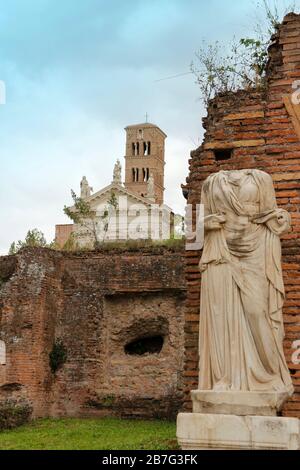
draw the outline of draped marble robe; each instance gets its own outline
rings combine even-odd
[[[244,170],[240,171],[222,171],[209,177],[204,183],[202,191],[202,202],[205,208],[205,236],[204,247],[200,265],[202,275],[200,317],[200,345],[199,390],[271,391],[293,393],[293,387],[283,350],[284,330],[282,312],[284,297],[284,289],[281,265],[281,249],[280,236],[290,231],[291,220],[289,214],[277,207],[272,179],[268,174],[258,170]]]

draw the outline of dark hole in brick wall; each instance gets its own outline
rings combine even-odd
[[[223,161],[228,160],[232,158],[233,149],[218,149],[220,150],[215,150],[214,155],[215,153],[215,160],[218,161]]]
[[[164,340],[163,336],[153,336],[147,337],[137,339],[129,343],[125,347],[125,353],[129,355],[136,356],[142,356],[148,354],[159,354],[163,348]]]
[[[188,200],[189,195],[189,191],[186,189],[182,189],[182,193],[184,198],[187,200]]]
[[[0,391],[5,391],[9,392],[18,391],[22,389],[23,387],[23,385],[19,383],[7,383],[1,386],[0,387]]]

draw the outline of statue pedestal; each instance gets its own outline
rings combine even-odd
[[[255,415],[262,416],[277,416],[289,396],[287,393],[261,392],[244,392],[222,391],[198,391],[192,391],[193,411],[195,413],[232,415],[245,416]]]
[[[182,413],[178,415],[177,424],[177,436],[180,447],[184,450],[220,450],[231,449],[242,450],[246,449],[285,450],[300,450],[300,420],[293,418],[284,418],[275,416],[281,409],[288,396],[287,394],[258,392],[226,392],[204,391],[193,391],[192,395],[193,403],[193,413]]]

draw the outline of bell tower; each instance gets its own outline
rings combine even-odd
[[[163,204],[164,200],[164,177],[165,155],[165,140],[168,136],[157,126],[150,123],[132,125],[125,128],[126,134],[125,175],[125,188],[141,197],[147,197],[148,185],[149,177],[153,177],[155,201],[156,204]]]

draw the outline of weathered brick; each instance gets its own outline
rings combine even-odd
[[[7,364],[0,367],[0,400],[3,385],[18,384],[20,390],[13,392],[29,400],[33,404],[34,416],[94,416],[112,413],[124,416],[174,417],[181,405],[183,384],[182,377],[184,354],[184,307],[185,289],[183,252],[163,249],[130,251],[121,250],[75,254],[61,253],[44,249],[28,249],[13,257],[0,257],[0,313],[1,339],[5,341],[7,350]],[[142,356],[132,356],[125,353],[125,345],[136,339],[160,335],[165,339],[161,353]],[[67,362],[54,375],[49,368],[49,356],[56,338],[61,338],[67,350]]]
[[[209,174],[222,170],[249,168],[258,168],[271,174],[274,181],[279,206],[289,211],[292,216],[293,229],[291,233],[283,237],[283,268],[287,297],[284,308],[284,319],[286,327],[285,354],[290,366],[296,393],[284,410],[284,415],[300,417],[300,369],[291,363],[293,341],[300,339],[300,300],[299,296],[300,280],[300,143],[294,116],[290,114],[284,100],[284,96],[290,96],[293,91],[291,86],[294,80],[300,80],[300,15],[288,15],[281,26],[270,52],[270,59],[267,90],[263,91],[248,90],[217,97],[210,103],[205,124],[206,131],[203,144],[191,153],[190,169],[186,187],[189,193],[188,203],[193,204],[199,203],[201,195],[201,186],[207,176],[207,169],[202,167],[203,149],[218,150],[233,148],[233,157],[229,160],[211,162]],[[192,341],[194,337],[197,318],[191,311],[186,317],[185,338],[186,356],[190,359],[185,364],[185,409],[191,410],[190,391],[196,385],[187,380],[187,376],[197,371],[198,350]],[[200,288],[200,278],[194,280],[193,285],[187,282],[188,293],[191,288]],[[200,252],[189,256],[189,263],[192,264],[191,258],[195,255],[195,265],[199,260]],[[256,107],[256,114],[248,108],[250,103]],[[191,369],[193,362],[196,363],[195,369]],[[220,129],[225,138],[221,139]],[[247,115],[250,111],[252,119]]]

